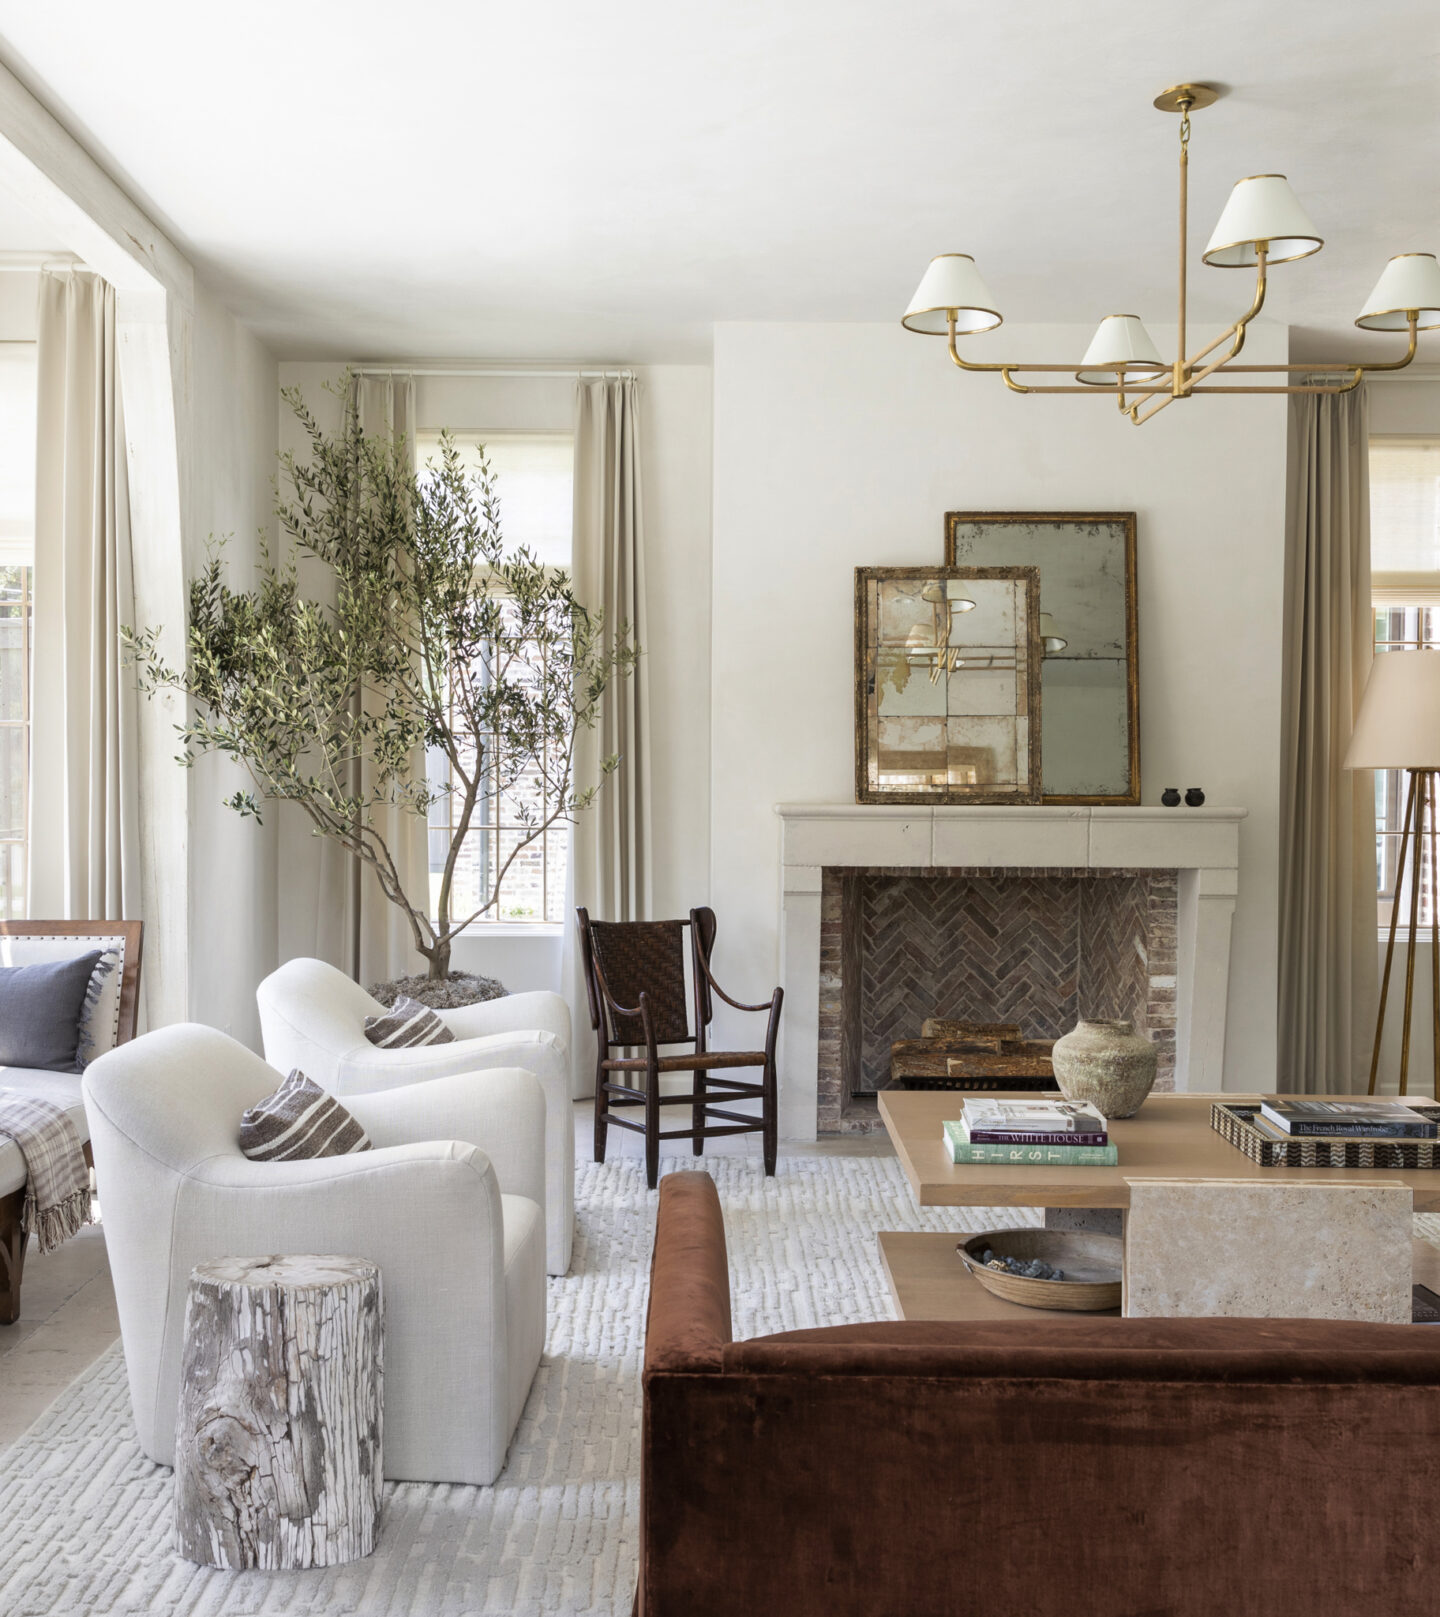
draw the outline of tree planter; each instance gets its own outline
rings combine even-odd
[[[452,972],[445,977],[433,979],[421,974],[372,984],[369,989],[370,994],[388,1008],[404,995],[436,1010],[453,1009],[506,996],[509,991],[498,980],[474,973]]]

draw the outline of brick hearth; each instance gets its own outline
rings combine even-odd
[[[1177,925],[1177,883],[1175,870],[963,867],[841,867],[822,870],[817,1121],[821,1132],[860,1132],[879,1126],[872,1094],[888,1082],[890,1043],[918,1036],[922,1020],[933,1015],[1019,1023],[1028,1038],[1058,1038],[1081,1016],[1128,1017],[1160,1046],[1158,1089],[1174,1088]]]

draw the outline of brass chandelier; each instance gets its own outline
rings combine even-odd
[[[1440,327],[1440,267],[1433,253],[1406,253],[1391,258],[1354,324],[1365,330],[1408,332],[1408,347],[1402,358],[1382,363],[1231,364],[1243,349],[1247,328],[1264,306],[1269,266],[1309,257],[1324,244],[1282,174],[1242,178],[1235,186],[1202,257],[1205,264],[1227,268],[1256,268],[1256,285],[1251,307],[1216,339],[1186,358],[1189,115],[1216,102],[1220,90],[1206,84],[1183,84],[1167,89],[1153,101],[1157,110],[1180,114],[1178,352],[1173,364],[1164,362],[1137,315],[1112,315],[1103,319],[1080,364],[984,363],[961,357],[956,338],[995,329],[1003,322],[995,301],[969,254],[942,254],[932,260],[901,324],[920,334],[947,336],[950,358],[962,371],[998,373],[1011,392],[1111,395],[1132,424],[1143,424],[1176,400],[1203,394],[1284,393],[1338,394],[1354,390],[1367,372],[1400,370],[1416,357],[1418,331]],[[1220,385],[1206,380],[1217,374],[1283,375],[1284,385]],[[1075,384],[1039,385],[1017,381],[1019,374],[1070,373]],[[1228,342],[1229,348],[1214,360],[1208,357]]]

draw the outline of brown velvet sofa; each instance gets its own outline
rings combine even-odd
[[[732,1342],[724,1226],[714,1183],[705,1173],[675,1172],[661,1182],[645,1355],[640,1567],[636,1612],[648,1617],[1222,1617],[1409,1617],[1440,1610],[1440,1328],[1313,1321],[1224,1320],[956,1323],[890,1322],[790,1332]]]

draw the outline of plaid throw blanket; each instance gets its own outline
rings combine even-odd
[[[51,1252],[92,1219],[89,1173],[78,1132],[64,1111],[50,1102],[17,1090],[0,1087],[0,1134],[14,1141],[24,1157],[28,1177],[21,1223],[26,1233],[36,1235],[41,1253]]]

